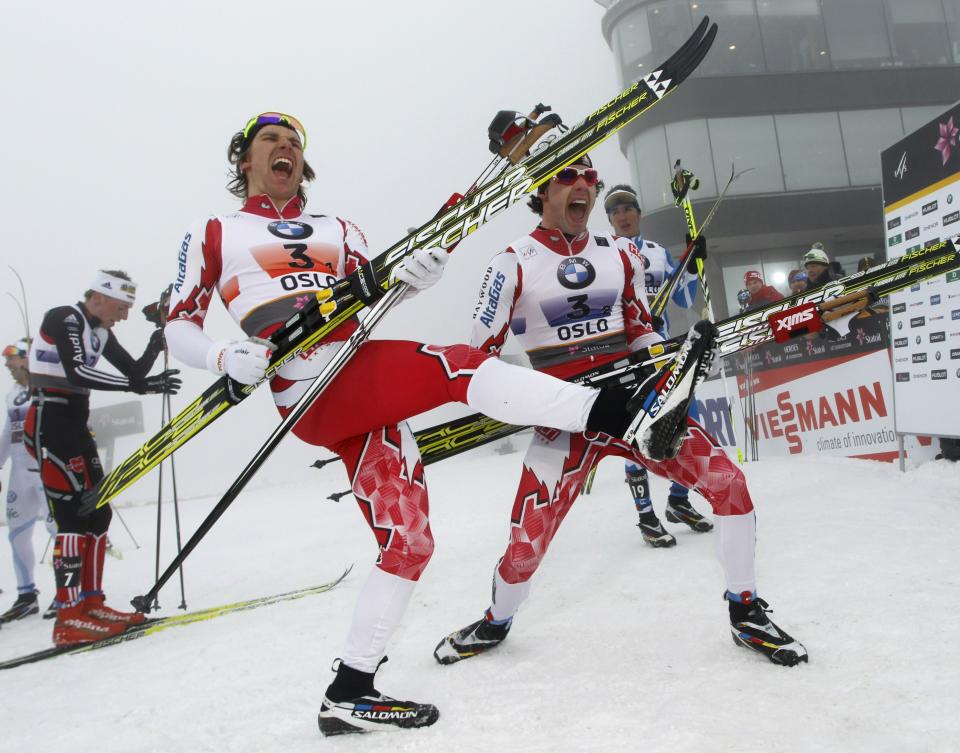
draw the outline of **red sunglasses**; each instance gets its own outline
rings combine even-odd
[[[582,177],[588,187],[594,187],[598,182],[598,173],[595,169],[587,168],[565,167],[558,172],[554,177],[557,183],[568,186],[574,184],[579,177]]]

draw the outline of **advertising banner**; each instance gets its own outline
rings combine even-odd
[[[723,384],[719,378],[709,379],[697,393],[702,422],[724,447],[735,453],[738,445],[743,448],[755,438],[760,458],[785,457],[801,454],[817,454],[891,461],[897,457],[897,438],[894,430],[892,380],[889,349],[888,320],[884,315],[856,321],[853,332],[843,340],[830,341],[815,335],[783,345],[771,344],[753,349],[740,358],[728,359],[729,388],[733,391],[733,420],[731,426]]]
[[[890,297],[896,431],[901,433],[960,436],[960,306],[960,272],[952,272],[917,285]],[[896,258],[909,251],[960,233],[960,104],[954,106],[881,153],[888,259]]]

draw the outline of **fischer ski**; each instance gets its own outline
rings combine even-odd
[[[822,330],[827,325],[866,309],[880,299],[917,283],[960,267],[960,235],[828,284],[822,288],[783,300],[760,310],[730,317],[716,324],[719,334],[716,341],[721,358],[775,339],[780,342]],[[424,466],[452,457],[529,428],[500,422],[479,413],[475,413],[414,432]],[[658,368],[674,357],[686,338],[681,335],[571,378],[575,382],[596,386],[615,380],[628,385],[648,376],[651,368]],[[320,468],[328,462],[321,460],[313,464]]]
[[[8,669],[64,655],[87,652],[134,640],[171,628],[208,620],[232,613],[251,610],[285,601],[290,601],[330,591],[345,579],[352,569],[352,564],[340,576],[329,582],[274,595],[255,598],[187,613],[158,618],[148,618],[144,623],[130,627],[123,633],[89,643],[72,646],[53,647],[12,659],[0,662],[0,670]]]
[[[298,314],[287,321],[270,339],[275,348],[265,380],[270,379],[282,366],[323,340],[333,330],[385,295],[395,284],[390,275],[393,268],[416,248],[449,248],[513,205],[575,160],[622,129],[677,88],[699,66],[715,39],[717,28],[706,16],[686,43],[662,65],[630,86],[557,138],[505,170],[496,172],[480,183],[473,195],[459,201],[333,286],[317,292]],[[108,503],[231,407],[253,392],[257,385],[242,386],[223,376],[194,400],[137,451],[122,462],[93,489],[84,494],[87,509]]]

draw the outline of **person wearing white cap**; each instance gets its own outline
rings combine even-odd
[[[174,369],[147,377],[163,346],[162,331],[154,331],[142,356],[135,360],[117,341],[111,327],[126,318],[135,299],[136,287],[124,271],[98,271],[82,302],[47,310],[29,353],[32,400],[25,422],[24,443],[28,452],[39,461],[42,481],[58,530],[53,550],[57,611],[52,640],[57,645],[75,645],[122,633],[128,625],[144,622],[143,614],[117,611],[105,605],[102,584],[108,527],[113,513],[108,505],[86,516],[78,512],[83,492],[97,484],[104,475],[96,445],[88,426],[90,390],[131,391],[140,394],[175,394],[181,384]],[[101,356],[119,371],[117,375],[96,368]]]
[[[30,402],[29,374],[27,356],[29,345],[25,339],[4,347],[3,353],[5,364],[14,380],[14,385],[8,393],[6,401],[6,422],[0,435],[0,468],[10,459],[11,466],[6,497],[6,516],[18,595],[14,604],[0,616],[0,624],[21,619],[39,612],[36,586],[34,581],[35,555],[32,539],[34,526],[38,518],[47,519],[47,528],[51,535],[56,534],[56,527],[47,510],[46,500],[35,460],[27,453],[23,443],[23,428]]]
[[[620,184],[612,187],[605,195],[604,206],[609,222],[618,236],[628,238],[635,244],[643,260],[646,295],[650,301],[678,267],[667,248],[642,236],[639,225],[642,214],[637,193],[630,185]],[[638,527],[645,542],[655,548],[666,548],[676,545],[676,538],[664,528],[655,511],[650,493],[649,475],[645,467],[628,460],[625,464],[626,481],[639,516]],[[689,497],[689,489],[676,482],[671,482],[665,512],[668,521],[687,525],[694,532],[701,533],[713,530],[713,524],[692,507]],[[681,308],[691,308],[695,303],[698,281],[694,265],[696,258],[706,259],[706,238],[699,236],[687,268],[670,299]],[[669,323],[665,310],[656,325],[657,332],[666,339],[668,335]],[[695,420],[701,419],[695,399],[690,406],[690,416]]]
[[[816,241],[812,246],[801,258],[801,264],[807,275],[808,279],[807,289],[812,290],[833,281],[838,277],[831,272],[829,258],[825,251],[822,243]]]

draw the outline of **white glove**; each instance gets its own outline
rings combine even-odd
[[[429,249],[416,249],[393,268],[393,276],[397,279],[406,283],[416,290],[423,290],[435,284],[441,278],[449,254],[443,249],[436,247]]]
[[[239,383],[247,385],[254,384],[262,380],[268,367],[273,346],[271,342],[258,338],[251,338],[245,341],[235,341],[225,340],[214,343],[207,354],[207,368],[212,372],[219,375],[225,374]]]

